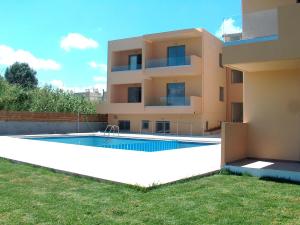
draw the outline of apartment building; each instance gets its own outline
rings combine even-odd
[[[224,162],[232,161],[248,157],[257,158],[287,160],[300,161],[300,83],[300,31],[299,27],[300,15],[300,0],[243,0],[243,31],[241,40],[238,40],[226,42],[223,51],[223,61],[224,65],[230,68],[243,71],[244,75],[244,94],[243,98],[244,106],[244,120],[245,124],[237,126],[231,126],[225,127],[224,142],[226,142],[226,153],[227,157]],[[242,132],[244,138],[234,139],[235,134],[238,137]]]
[[[205,131],[220,126],[221,122],[227,119],[227,92],[226,87],[227,83],[226,70],[222,64],[222,52],[223,42],[203,29],[188,29],[147,35],[120,40],[110,41],[108,45],[108,68],[107,91],[107,103],[98,105],[97,109],[98,113],[109,113],[109,123],[119,125],[121,130],[133,132],[188,134],[201,134]]]

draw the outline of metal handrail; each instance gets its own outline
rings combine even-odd
[[[119,129],[120,131],[119,126],[115,125],[107,125],[107,126],[104,132],[104,136],[105,136],[107,132],[108,136],[112,133],[112,130],[114,133],[118,132],[118,137],[119,135]],[[108,130],[109,128],[109,132]]]

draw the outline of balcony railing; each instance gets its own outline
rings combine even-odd
[[[191,104],[191,102],[190,97],[160,97],[160,98],[153,101],[146,105],[147,106],[190,106]]]
[[[278,9],[272,9],[270,10],[261,11],[250,13],[245,14],[242,16],[235,16],[224,20],[222,28],[222,34],[224,38],[225,44],[227,46],[245,44],[250,43],[270,41],[277,40],[278,38]],[[242,31],[242,35],[236,40],[232,40],[230,37],[234,36],[233,32],[237,33],[241,32]],[[232,30],[232,26],[236,27],[235,31]],[[243,23],[243,31],[241,29]]]
[[[133,70],[133,71],[136,70],[141,70],[142,66],[141,64],[137,64],[136,66],[129,65],[117,66],[112,66],[112,67],[111,71],[114,72],[128,71]]]
[[[146,60],[146,68],[152,68],[167,67],[178,66],[191,65],[191,57],[189,56],[186,56],[182,57],[173,57],[156,59],[152,59]]]

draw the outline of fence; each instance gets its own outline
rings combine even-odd
[[[107,115],[93,114],[66,113],[46,113],[24,112],[16,112],[0,111],[0,135],[15,135],[38,134],[67,133],[71,133],[96,132],[105,129],[107,123],[108,117]]]
[[[150,121],[142,121],[140,125],[140,133],[143,134],[157,134],[168,135],[185,136],[204,135],[205,133],[205,126],[204,124],[200,122],[178,121],[152,121],[148,120]]]

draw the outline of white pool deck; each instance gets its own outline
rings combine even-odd
[[[123,150],[119,150],[68,144],[22,139],[19,137],[10,137],[4,136],[0,137],[0,157],[8,159],[75,174],[116,182],[146,187],[168,183],[196,176],[209,174],[219,170],[221,167],[221,138],[199,137],[180,137],[128,134],[120,134],[120,137],[125,137],[155,139],[172,139],[184,141],[203,142],[212,142],[217,144],[212,145],[156,152],[146,152]],[[68,134],[71,135],[96,135],[103,136],[103,134],[97,133],[87,134]],[[60,136],[58,135],[36,135],[37,137],[44,136]]]

